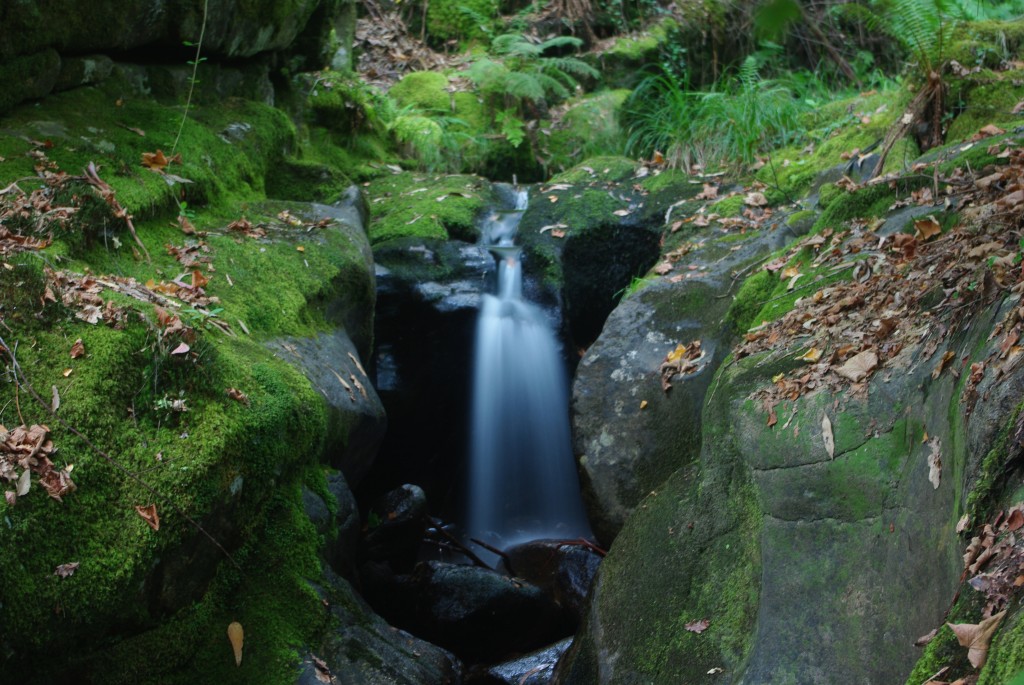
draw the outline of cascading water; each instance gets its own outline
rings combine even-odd
[[[496,295],[483,295],[476,339],[470,450],[470,478],[466,527],[470,536],[496,546],[506,546],[533,539],[591,537],[583,509],[571,443],[566,374],[555,337],[542,310],[523,299],[520,248],[512,244],[526,201],[526,192],[516,191],[514,210],[494,213],[483,225],[484,242],[498,259]]]

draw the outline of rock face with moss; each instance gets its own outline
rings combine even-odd
[[[650,438],[646,450],[681,459],[678,470],[648,491],[625,522],[599,572],[585,624],[558,670],[557,683],[832,683],[838,673],[851,682],[903,682],[921,683],[963,652],[946,628],[918,666],[915,639],[942,624],[964,568],[956,522],[964,514],[977,531],[992,503],[1005,507],[1021,498],[1019,451],[1004,440],[1016,424],[1024,373],[1007,355],[1004,321],[1015,320],[1018,297],[1003,288],[975,298],[969,278],[961,283],[973,314],[948,327],[935,311],[914,311],[893,322],[916,333],[888,343],[884,368],[872,375],[847,369],[842,384],[813,382],[820,328],[855,316],[882,317],[881,310],[840,316],[830,323],[810,316],[794,324],[795,335],[752,355],[747,347],[719,367],[703,408],[699,455],[691,464],[684,457],[688,439],[672,421],[650,428],[650,398],[621,391],[621,421],[632,418]],[[919,188],[912,178],[822,196],[823,213],[793,216],[793,233],[811,233],[743,285],[729,315],[752,342],[771,334],[779,317],[805,310],[855,274],[848,263],[823,271],[814,244],[866,221],[889,239],[912,223],[899,201]],[[592,350],[596,367],[605,348],[615,354],[592,382],[585,357],[578,374],[576,403],[581,403],[580,389],[635,388],[639,364],[621,350],[643,360],[642,336],[630,332],[648,321],[676,321],[675,300],[657,298],[661,285],[648,285],[618,306]],[[1000,165],[991,155],[1016,144],[1016,136],[993,139],[972,157],[972,145],[955,142],[923,159],[947,172],[958,166]],[[999,682],[1019,671],[1020,620],[1015,617],[993,643],[993,653],[980,675],[982,682]],[[582,432],[586,450],[604,450],[610,463],[626,432],[607,419]],[[933,205],[936,230],[985,215],[977,209],[962,217]],[[916,274],[907,265],[887,292],[894,303],[909,295],[897,283]],[[953,619],[974,623],[979,609],[960,606]],[[921,305],[929,308],[944,297],[937,288]],[[779,279],[784,266],[807,281]],[[977,235],[985,220],[958,235]],[[981,267],[977,253],[967,264]]]
[[[727,356],[737,333],[746,330],[763,291],[742,288],[729,314],[734,277],[791,237],[781,222],[750,233],[723,236],[721,226],[682,229],[669,234],[663,251],[669,256],[629,288],[604,325],[600,336],[587,350],[578,367],[573,386],[572,412],[575,445],[588,513],[596,534],[605,545],[610,543],[636,505],[678,469],[692,462],[699,455],[703,401],[720,362]],[[686,347],[694,365],[678,376],[668,373],[669,387],[663,385],[662,361],[679,346]],[[693,200],[675,208],[674,221],[691,221],[704,203]],[[693,196],[692,186],[681,189]]]

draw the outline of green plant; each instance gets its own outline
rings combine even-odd
[[[759,58],[752,54],[744,61],[736,75],[724,78],[708,91],[691,91],[680,81],[664,71],[656,72],[642,81],[624,106],[624,117],[628,131],[627,149],[631,154],[645,156],[657,151],[663,154],[670,166],[688,168],[696,164],[706,168],[713,165],[740,165],[752,163],[757,155],[772,147],[790,142],[798,136],[800,130],[799,115],[804,106],[789,89],[777,81],[759,77]]]
[[[958,22],[969,15],[964,4],[955,0],[874,0],[868,5],[850,3],[837,6],[836,10],[850,17],[861,20],[868,29],[888,35],[905,49],[912,61],[914,79],[921,82],[919,91],[904,113],[888,132],[880,149],[873,176],[881,172],[888,154],[897,141],[913,130],[917,131],[921,149],[926,150],[942,143],[947,88],[942,75],[946,66],[945,49],[949,36]]]
[[[416,161],[424,170],[435,172],[441,171],[456,172],[462,169],[465,151],[474,146],[474,138],[465,131],[468,126],[465,121],[439,112],[424,112],[412,107],[407,107],[387,123],[387,128],[394,136],[406,157]]]
[[[568,48],[578,48],[583,42],[575,37],[562,36],[535,43],[522,34],[503,34],[493,39],[488,56],[475,60],[467,75],[490,101],[495,110],[516,109],[521,115],[529,104],[533,106],[568,97],[577,84],[576,76],[598,77],[598,71],[576,57],[549,55],[553,51]]]

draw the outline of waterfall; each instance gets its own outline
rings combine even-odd
[[[582,505],[569,427],[567,379],[559,348],[543,310],[523,299],[520,248],[512,243],[526,202],[526,192],[516,192],[513,210],[498,211],[486,220],[483,229],[484,242],[498,259],[496,295],[483,295],[476,336],[472,406],[469,491],[466,526],[470,536],[497,546],[506,546],[533,539],[591,537]]]

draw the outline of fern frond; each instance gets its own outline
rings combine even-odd
[[[543,100],[545,92],[540,80],[536,74],[530,74],[521,72],[509,71],[504,80],[504,92],[513,97],[533,101]]]

